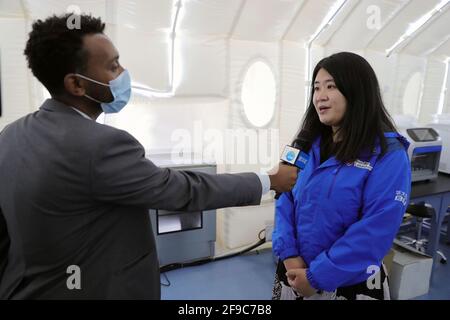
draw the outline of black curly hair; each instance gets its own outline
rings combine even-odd
[[[58,16],[54,15],[44,20],[38,20],[34,22],[24,52],[28,62],[28,65],[34,75],[46,88],[53,95],[62,93],[64,89],[63,80],[66,74],[74,72],[82,72],[85,68],[87,60],[87,56],[86,52],[83,48],[83,36],[90,34],[103,33],[105,25],[100,18],[96,18],[89,15],[80,15],[75,17],[80,19],[80,28],[69,28],[68,23],[69,19],[73,19],[73,13],[70,13]]]

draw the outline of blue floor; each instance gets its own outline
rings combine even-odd
[[[447,264],[442,264],[438,261],[440,260],[439,256],[435,258],[433,275],[430,284],[430,289],[428,294],[421,296],[415,299],[424,300],[450,300],[450,246],[440,243],[440,249],[445,256],[446,256],[448,260]]]
[[[251,252],[244,255],[199,266],[180,269],[167,272],[166,275],[171,283],[169,287],[162,286],[161,292],[163,300],[270,300],[275,266],[270,248],[257,252]],[[436,258],[434,274],[428,294],[417,298],[420,299],[450,299],[450,246],[441,243],[441,249],[449,259],[449,264],[440,264]],[[166,283],[166,279],[161,275],[161,282]]]
[[[171,285],[168,287],[162,286],[161,293],[163,300],[195,300],[199,299],[204,300],[269,300],[271,295],[275,266],[270,249],[265,249],[256,253],[254,251],[243,255],[203,265],[175,270],[166,273]],[[161,283],[168,281],[161,275]]]

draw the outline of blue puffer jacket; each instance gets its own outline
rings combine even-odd
[[[308,266],[307,277],[313,287],[321,290],[332,291],[339,287],[355,284],[366,280],[373,272],[373,266],[380,266],[383,258],[389,250],[400,225],[409,200],[411,181],[410,162],[406,151],[409,145],[406,139],[397,133],[385,133],[389,149],[382,157],[379,144],[372,152],[363,152],[356,162],[349,164],[342,163],[332,157],[320,165],[320,138],[316,139],[309,153],[310,158],[304,170],[299,174],[297,182],[292,191],[283,193],[276,203],[275,226],[272,239],[274,252],[282,260],[294,256],[301,256]]]

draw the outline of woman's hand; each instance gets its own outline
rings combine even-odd
[[[295,257],[289,258],[283,261],[285,267],[287,271],[292,269],[305,268],[306,268],[306,264],[303,259],[299,256]]]
[[[308,280],[306,276],[306,270],[308,269],[302,268],[295,268],[297,269],[292,269],[287,271],[286,274],[288,281],[289,285],[293,288],[304,297],[309,297],[317,293],[317,290],[315,289],[310,285]]]

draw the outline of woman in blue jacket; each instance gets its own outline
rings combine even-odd
[[[283,193],[276,203],[275,228],[273,235],[273,249],[279,260],[274,289],[274,299],[304,298],[309,297],[323,299],[389,299],[386,276],[382,261],[391,247],[402,220],[410,196],[410,164],[407,154],[408,143],[405,138],[398,134],[383,104],[377,79],[374,71],[365,59],[353,53],[341,52],[321,60],[314,69],[311,97],[298,138],[308,141],[310,158],[291,192]]]

